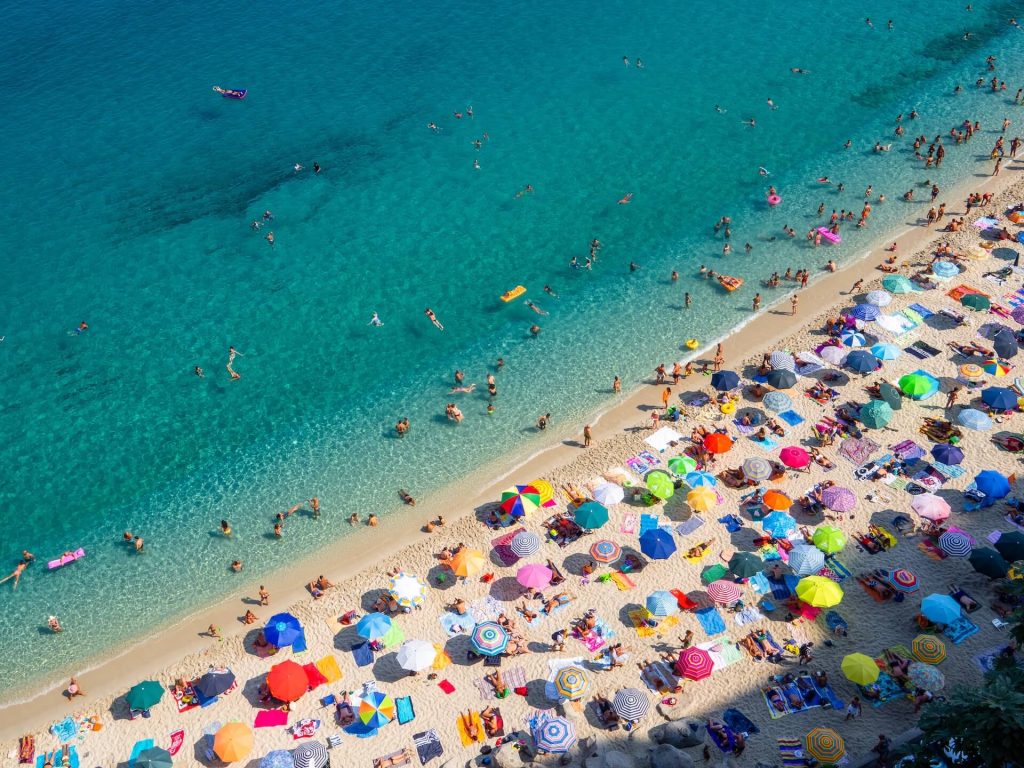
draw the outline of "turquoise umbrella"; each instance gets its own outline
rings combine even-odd
[[[609,518],[608,509],[598,502],[591,501],[583,504],[577,508],[574,514],[574,520],[580,527],[589,530],[593,530],[601,527],[607,523]]]
[[[885,427],[890,423],[894,415],[892,408],[883,400],[872,400],[860,408],[859,419],[867,427],[871,429],[876,429]]]

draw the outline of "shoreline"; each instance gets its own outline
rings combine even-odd
[[[583,421],[572,429],[556,421],[542,440],[531,441],[521,450],[478,468],[460,481],[441,488],[419,503],[415,512],[405,508],[383,516],[380,528],[364,528],[327,544],[290,565],[260,579],[271,591],[275,611],[311,602],[303,585],[322,571],[337,583],[380,565],[383,560],[429,539],[421,531],[423,524],[443,513],[451,526],[496,499],[514,474],[520,482],[547,475],[572,461],[583,449],[574,441],[582,433]],[[903,261],[929,243],[944,239],[950,235],[905,220],[906,228],[895,235],[873,237],[861,256],[854,256],[834,273],[819,273],[804,290],[780,291],[777,299],[732,327],[719,338],[725,345],[728,368],[799,330],[809,318],[849,302],[849,287],[860,278],[868,284],[881,277],[870,258],[882,244],[896,239]],[[117,667],[130,667],[133,679],[153,674],[194,654],[207,655],[218,645],[198,632],[211,623],[221,627],[226,640],[242,635],[249,629],[237,619],[244,610],[236,600],[255,593],[258,582],[247,582],[234,591],[175,620],[173,624],[112,654],[108,651],[83,662],[79,676],[89,696],[83,702],[91,704],[123,692],[127,682]],[[0,727],[0,739],[7,740],[40,723],[58,719],[69,712],[68,702],[54,694],[62,687],[58,682],[43,689],[26,687],[11,691],[0,706],[5,721]],[[590,418],[598,444],[631,428],[649,424],[645,408],[654,397],[646,380],[595,410]],[[1011,189],[1024,183],[1013,171],[1021,171],[1021,159],[1008,161],[1003,176],[980,179],[975,172],[966,176],[944,196],[959,208],[967,190],[994,190],[997,209]],[[823,304],[809,309],[807,301],[795,317],[778,309],[793,292],[829,296]],[[681,361],[705,357],[719,339],[713,339],[696,351],[688,352]],[[949,216],[964,215],[960,210],[949,212]],[[328,567],[324,563],[345,563]]]

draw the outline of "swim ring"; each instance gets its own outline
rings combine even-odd
[[[767,201],[770,206],[775,206],[779,204],[782,200],[780,196],[776,195],[770,195],[767,197]]]
[[[698,340],[694,338],[690,338],[684,343],[685,347],[692,350],[698,348],[699,344]]]
[[[720,405],[720,410],[721,414],[730,415],[736,412],[736,403],[730,400],[729,402],[724,403]]]

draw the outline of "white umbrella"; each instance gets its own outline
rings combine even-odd
[[[432,644],[423,640],[409,640],[400,647],[397,653],[397,660],[400,667],[408,671],[419,672],[432,666],[436,657],[436,650]]]
[[[409,607],[422,604],[426,587],[415,575],[401,572],[391,579],[389,592],[402,607]]]
[[[620,486],[614,483],[603,483],[593,490],[593,496],[594,500],[607,507],[622,502],[624,498],[624,491]]]
[[[841,364],[847,355],[848,351],[841,347],[830,345],[822,349],[819,356],[828,363],[835,365]]]
[[[876,290],[868,293],[866,299],[867,303],[879,307],[888,306],[892,300],[892,295],[886,291],[882,290]]]

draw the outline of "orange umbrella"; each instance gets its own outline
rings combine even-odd
[[[727,435],[720,433],[712,433],[704,437],[704,445],[706,449],[712,453],[720,454],[729,451],[733,444],[732,439]]]
[[[478,575],[482,572],[486,562],[485,556],[481,551],[472,549],[464,548],[453,557],[451,563],[451,567],[456,576],[468,577]]]
[[[291,660],[287,660],[273,666],[267,676],[267,685],[272,696],[280,701],[289,702],[295,701],[302,697],[309,689],[309,680],[303,667]]]
[[[785,494],[777,490],[772,489],[765,493],[762,500],[763,504],[773,510],[780,511],[787,511],[792,505],[792,500]]]
[[[237,722],[231,722],[219,729],[214,738],[214,751],[219,758],[226,762],[235,762],[245,759],[252,750],[254,737],[252,731],[244,724]]]

